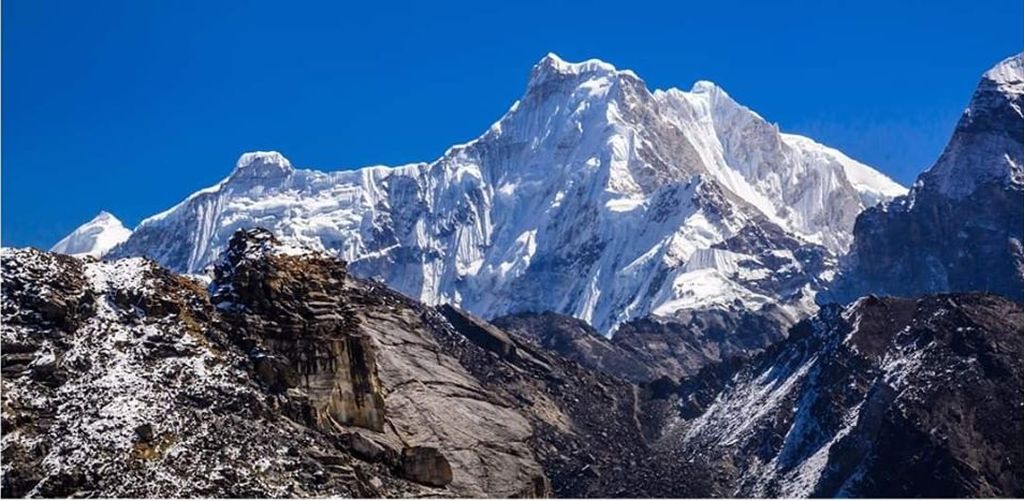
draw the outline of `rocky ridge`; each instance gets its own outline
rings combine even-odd
[[[621,490],[627,478],[648,478],[651,490],[659,484],[646,473],[641,389],[624,381],[586,369],[452,306],[428,307],[377,284],[352,278],[337,258],[283,244],[260,229],[235,233],[208,286],[170,273],[151,261],[136,258],[103,262],[19,249],[3,250],[4,495],[269,496],[486,496],[586,496]],[[672,480],[689,491],[704,489],[698,475],[692,480]]]

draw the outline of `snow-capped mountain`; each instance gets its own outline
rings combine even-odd
[[[908,296],[947,291],[992,291],[1024,302],[1024,123],[1024,56],[1019,54],[1004,60],[983,75],[946,148],[933,167],[921,174],[908,195],[866,211],[857,220],[851,252],[834,289],[837,301],[849,301],[868,293]]]
[[[140,224],[131,238],[113,252],[115,256],[148,255],[177,271],[197,273],[213,261],[235,229],[262,225],[287,242],[330,251],[349,262],[354,275],[378,278],[399,291],[430,304],[452,302],[486,318],[521,311],[555,311],[585,320],[606,334],[627,319],[651,315],[670,316],[681,309],[737,307],[756,310],[768,303],[781,304],[796,316],[813,308],[812,296],[820,278],[829,276],[832,256],[848,248],[855,216],[866,207],[905,192],[902,188],[878,172],[810,139],[783,133],[710,82],[699,82],[690,90],[649,91],[637,75],[596,60],[573,64],[549,54],[534,67],[524,96],[478,139],[451,148],[436,162],[335,172],[296,169],[278,152],[245,153],[229,177]]]
[[[128,239],[132,232],[123,226],[120,220],[108,212],[102,210],[95,218],[80,226],[53,246],[50,251],[72,255],[100,257],[107,253],[112,248]]]

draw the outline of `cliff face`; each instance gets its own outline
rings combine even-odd
[[[230,242],[224,257],[215,270],[212,301],[223,314],[232,340],[251,355],[259,378],[274,391],[300,393],[307,403],[306,411],[316,426],[353,425],[381,432],[384,426],[384,398],[376,367],[376,349],[371,340],[359,332],[357,319],[343,292],[346,275],[343,263],[318,255],[291,255],[275,252],[277,243],[268,232],[237,233]]]

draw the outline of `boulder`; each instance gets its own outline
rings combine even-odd
[[[451,466],[446,458],[437,448],[424,446],[415,446],[403,448],[399,467],[401,475],[409,480],[426,485],[438,487],[443,487],[451,483],[453,478]]]

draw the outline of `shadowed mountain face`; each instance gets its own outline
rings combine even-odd
[[[952,291],[976,291],[997,293],[1020,301],[1024,300],[1024,118],[1024,63],[1020,54],[1000,63],[983,76],[946,149],[934,166],[920,176],[908,195],[863,212],[855,224],[853,244],[842,275],[828,298],[845,302],[869,293],[910,297],[922,294]]]
[[[624,323],[609,340],[583,322],[574,318],[549,312],[541,314],[521,313],[495,318],[492,322],[503,329],[524,336],[545,349],[570,359],[588,368],[637,383],[647,383],[664,377],[677,381],[696,374],[703,367],[737,357],[751,355],[784,338],[793,320],[776,308],[769,306],[756,313],[736,308],[688,312],[671,319],[648,317]]]
[[[728,488],[738,496],[967,497],[1020,496],[1024,491],[1024,391],[1024,307],[993,294],[932,295],[919,299],[865,298],[844,309],[832,305],[794,328],[789,338],[750,360],[712,366],[673,390],[662,390],[681,419],[669,421],[653,449],[678,461],[702,461],[721,472]]]

